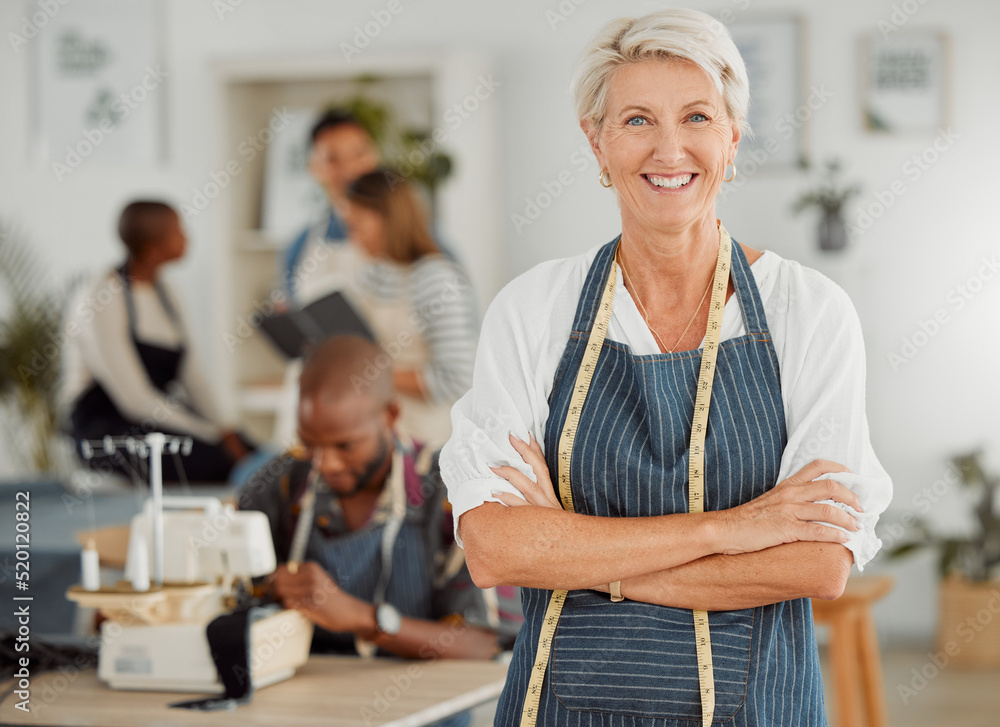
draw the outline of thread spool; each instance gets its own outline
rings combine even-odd
[[[92,591],[96,591],[100,590],[100,573],[99,556],[93,539],[88,539],[84,549],[81,552],[81,578],[83,590]]]
[[[145,592],[150,589],[150,572],[148,547],[144,535],[133,530],[129,545],[129,550],[127,562],[129,567],[129,577],[134,591]]]

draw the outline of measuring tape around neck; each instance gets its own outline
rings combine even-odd
[[[714,375],[721,333],[721,324],[731,265],[731,238],[720,222],[719,250],[713,281],[709,312],[698,380],[689,451],[689,512],[704,512],[704,448]],[[604,286],[599,307],[577,375],[557,451],[559,496],[564,510],[575,512],[570,481],[570,466],[573,448],[583,408],[607,333],[613,305],[617,272],[613,263]],[[522,710],[520,727],[532,727],[536,725],[543,682],[557,626],[568,593],[565,589],[552,592],[541,628],[537,649]],[[707,611],[693,611],[703,727],[710,727],[715,707],[714,674]]]
[[[689,513],[704,513],[705,497],[705,469],[704,465],[705,443],[714,375],[721,334],[721,323],[729,280],[731,260],[731,237],[720,223],[720,242],[714,277],[708,318],[697,387],[689,450],[688,474],[689,478],[688,489]],[[696,609],[693,613],[703,727],[710,727],[714,715],[715,703],[714,672],[711,648],[708,613]]]

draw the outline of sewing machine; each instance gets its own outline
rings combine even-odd
[[[149,500],[141,513],[132,518],[126,576],[141,584],[141,573],[157,575],[148,590],[138,590],[127,581],[92,592],[75,586],[66,595],[84,607],[96,608],[108,619],[102,623],[98,676],[114,689],[178,691],[212,694],[223,692],[206,638],[206,626],[217,616],[233,609],[238,583],[274,572],[276,561],[267,516],[260,512],[242,512],[221,504],[218,499],[202,497],[162,497]],[[296,611],[280,610],[251,624],[249,672],[254,686],[261,687],[289,678],[307,660],[313,625]],[[160,554],[139,544],[155,542],[158,535],[163,538]]]

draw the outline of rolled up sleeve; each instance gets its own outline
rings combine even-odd
[[[892,481],[873,451],[866,411],[866,360],[861,325],[853,305],[844,291],[819,273],[801,267],[798,278],[789,285],[787,326],[781,375],[788,438],[781,460],[779,481],[789,478],[811,461],[818,459],[830,460],[846,466],[851,472],[825,475],[820,479],[837,480],[858,496],[863,512],[858,513],[846,505],[832,502],[858,518],[862,529],[850,533],[846,546],[853,554],[855,563],[860,571],[875,556],[882,544],[875,531],[878,520],[892,498]]]
[[[488,311],[484,321],[484,331],[476,356],[472,387],[452,408],[452,434],[441,453],[441,471],[452,507],[456,542],[462,546],[458,525],[462,514],[486,502],[501,502],[491,494],[491,490],[501,490],[521,496],[514,487],[491,471],[489,467],[504,464],[518,468],[531,477],[531,470],[508,442],[510,432],[524,438],[530,430],[538,439],[537,422],[529,408],[526,352],[517,347],[515,331],[499,310],[503,305],[503,301],[495,301]]]
[[[486,312],[476,355],[471,389],[452,407],[452,434],[441,453],[441,471],[453,510],[456,542],[461,545],[458,527],[461,514],[486,502],[500,502],[490,493],[494,489],[522,496],[515,488],[490,470],[491,466],[505,465],[515,467],[534,480],[534,474],[507,439],[511,433],[526,441],[529,432],[544,446],[544,430],[548,415],[548,396],[555,370],[569,334],[578,294],[566,295],[560,275],[553,276],[550,266],[544,264],[508,284],[497,296]]]

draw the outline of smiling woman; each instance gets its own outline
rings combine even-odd
[[[666,234],[691,241],[715,237],[715,198],[726,168],[735,156],[741,133],[739,126],[731,121],[721,95],[705,72],[694,63],[682,60],[654,60],[627,65],[617,72],[607,98],[607,112],[600,126],[585,116],[581,125],[610,184],[617,189],[622,216],[623,238],[630,241],[621,255],[623,269],[632,274],[626,282],[657,340],[677,340],[670,352],[680,347],[691,330],[690,347],[695,347],[702,334],[688,325],[703,309],[704,295],[715,266],[704,264],[704,258],[715,258],[713,249],[691,250],[701,252],[700,285],[684,270],[687,285],[664,291],[659,281],[643,274],[644,266],[629,265],[625,257],[641,259],[661,248],[651,237]],[[694,311],[687,321],[670,313],[677,309]],[[748,257],[751,263],[760,255],[753,250]],[[638,303],[645,297],[648,307]]]
[[[864,348],[856,312],[842,290],[820,274],[789,260],[736,243],[714,215],[717,192],[734,177],[749,99],[745,66],[724,26],[701,12],[669,10],[609,23],[583,52],[573,86],[580,125],[601,167],[600,184],[615,191],[621,214],[621,235],[576,257],[544,263],[514,280],[496,297],[485,317],[472,388],[452,409],[453,432],[440,460],[471,574],[479,586],[520,585],[524,617],[495,724],[677,727],[722,722],[736,727],[826,725],[810,599],[839,597],[853,562],[861,569],[881,547],[873,527],[891,497],[891,483],[871,447],[865,413]]]

